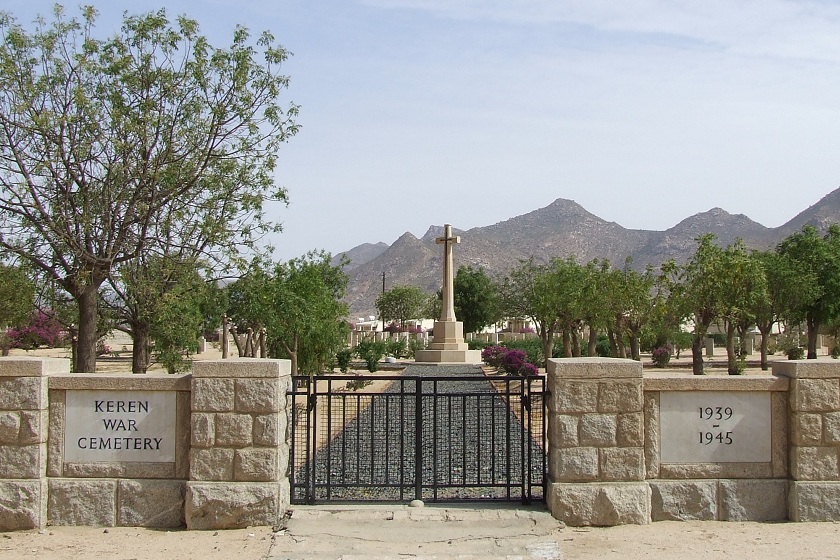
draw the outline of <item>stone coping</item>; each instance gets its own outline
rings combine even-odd
[[[641,378],[643,374],[641,362],[629,359],[592,357],[584,357],[580,358],[553,358],[548,360],[547,367],[547,373],[563,378],[574,379],[599,379],[622,378]]]
[[[276,378],[291,375],[291,360],[252,358],[233,358],[221,360],[194,361],[192,367],[192,375],[196,378]]]
[[[813,379],[840,378],[840,360],[782,360],[772,363],[772,370],[773,374],[789,378],[806,379]]]
[[[159,391],[190,391],[192,374],[175,374],[155,373],[143,374],[121,373],[95,374],[79,373],[81,374],[51,375],[48,380],[49,389],[60,390],[136,390]]]
[[[643,380],[643,390],[648,392],[661,391],[789,391],[789,378],[764,374],[759,375],[725,376],[699,376],[689,375],[673,372],[645,373]]]
[[[0,377],[38,377],[57,374],[70,374],[70,360],[63,358],[55,358],[20,356],[14,356],[12,357],[0,357]]]

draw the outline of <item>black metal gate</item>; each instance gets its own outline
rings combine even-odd
[[[463,375],[452,376],[400,375],[362,376],[326,375],[313,377],[294,377],[291,420],[294,437],[290,454],[292,503],[323,501],[400,501],[418,499],[429,501],[491,500],[530,501],[544,499],[546,462],[545,381],[542,377]]]

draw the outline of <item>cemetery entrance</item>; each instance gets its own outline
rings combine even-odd
[[[291,422],[294,435],[290,458],[292,503],[307,504],[325,501],[436,501],[505,500],[525,503],[544,499],[546,460],[545,407],[547,403],[544,377],[484,376],[477,366],[455,368],[456,374],[446,373],[447,367],[409,366],[402,375],[355,376],[335,375],[293,377]]]

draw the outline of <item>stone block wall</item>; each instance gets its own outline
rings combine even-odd
[[[291,388],[290,365],[286,360],[239,359],[220,362],[195,362],[192,379],[192,433],[190,459],[190,480],[187,484],[185,515],[187,527],[193,529],[235,528],[251,525],[277,525],[290,504],[288,414],[287,394]]]
[[[0,531],[37,528],[45,526],[47,519],[47,472],[48,410],[48,374],[69,372],[69,362],[62,360],[21,359],[14,361],[0,361]]]
[[[697,376],[667,373],[648,373],[644,379],[645,447],[646,474],[651,490],[651,521],[680,520],[775,521],[787,519],[787,478],[788,474],[787,447],[787,379],[767,375],[733,376]],[[765,462],[703,462],[665,463],[661,457],[661,435],[660,400],[666,392],[702,392],[770,394],[770,459]]]
[[[650,522],[650,486],[645,482],[642,365],[634,360],[586,359],[550,359],[548,369],[549,405],[548,440],[549,464],[547,498],[548,505],[554,516],[570,525],[597,525],[642,524]]]
[[[790,446],[789,450],[790,472],[788,514],[791,521],[840,521],[840,365],[836,362],[802,360],[779,362],[773,365],[773,373],[790,379],[789,414]]]
[[[554,516],[570,525],[611,525],[668,520],[770,521],[789,519],[796,521],[840,521],[840,362],[779,361],[773,365],[773,375],[695,377],[687,374],[649,373],[643,376],[641,363],[624,360],[581,358],[550,360],[548,371],[548,429],[549,463],[547,503]],[[706,391],[727,395],[755,409],[743,418],[769,418],[765,433],[769,442],[756,457],[739,447],[737,458],[725,460],[706,459],[689,444],[688,458],[679,463],[673,454],[663,461],[660,407],[663,394],[677,392],[702,393],[696,397],[687,395],[690,403]],[[749,438],[752,429],[764,429],[764,419],[759,428],[745,428],[740,418],[732,436]],[[669,397],[670,406],[682,401]],[[667,447],[673,452],[676,442]]]
[[[248,525],[278,525],[289,505],[289,438],[287,394],[291,380],[288,360],[238,359],[196,363],[193,375],[69,374],[69,359],[0,358],[0,531],[40,528],[50,525],[135,526],[166,528],[186,526],[193,529],[236,528]],[[174,459],[154,462],[73,462],[65,451],[65,437],[68,432],[68,394],[74,391],[160,391],[175,394]]]
[[[184,526],[184,505],[185,483],[189,476],[190,412],[190,376],[158,374],[68,374],[49,376],[49,436],[47,469],[49,498],[47,504],[48,524],[60,526],[137,526],[157,528],[171,528]],[[71,391],[160,391],[176,393],[175,430],[176,445],[174,462],[74,462],[67,459],[64,446],[67,423],[74,420],[67,417],[66,396]]]

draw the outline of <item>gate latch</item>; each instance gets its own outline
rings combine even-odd
[[[531,412],[531,400],[530,395],[525,394],[527,395],[522,395],[522,401],[524,408],[526,411]]]
[[[315,393],[311,393],[313,394],[308,395],[307,404],[307,408],[308,412],[312,412],[315,408],[317,400],[317,396]]]

